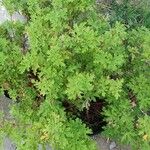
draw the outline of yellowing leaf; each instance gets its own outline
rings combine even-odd
[[[143,140],[147,141],[148,139],[148,135],[146,133],[143,137]]]
[[[42,141],[50,139],[49,138],[49,137],[48,133],[44,133],[40,138]]]

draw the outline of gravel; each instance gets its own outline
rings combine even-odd
[[[109,146],[109,150],[114,150],[112,149],[116,148],[116,143],[115,142],[111,142]]]

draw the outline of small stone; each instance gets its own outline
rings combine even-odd
[[[27,22],[27,18],[18,12],[14,12],[11,17],[11,20],[14,21],[19,21],[23,23]]]
[[[17,148],[16,147],[9,138],[6,137],[4,140],[4,143],[2,147],[5,149],[3,150],[16,150]]]
[[[109,150],[112,150],[116,147],[116,143],[115,142],[111,142],[109,148]]]

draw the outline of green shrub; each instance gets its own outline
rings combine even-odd
[[[40,142],[43,146],[48,143],[56,149],[69,150],[96,150],[95,143],[88,136],[92,131],[78,118],[68,117],[62,104],[66,100],[75,105],[80,111],[89,106],[91,101],[97,99],[106,101],[107,105],[104,109],[105,120],[108,122],[104,132],[107,137],[116,139],[120,142],[134,144],[142,149],[149,148],[150,132],[148,127],[150,118],[148,114],[150,93],[149,79],[150,75],[149,65],[150,55],[150,30],[143,27],[129,31],[126,28],[123,24],[116,22],[112,28],[109,22],[101,15],[97,14],[93,0],[54,0],[50,1],[46,0],[30,0],[26,1],[4,0],[4,3],[11,12],[19,9],[28,19],[27,23],[13,22],[8,22],[0,26],[1,35],[0,36],[0,79],[1,91],[8,91],[9,95],[16,103],[12,108],[11,112],[16,121],[4,121],[2,127],[1,132],[8,135],[16,144],[19,149],[24,150],[31,149],[35,150]],[[28,47],[24,46],[25,35],[28,35]],[[135,144],[138,140],[139,145]]]
[[[113,24],[117,21],[119,21],[124,24],[129,28],[137,27],[142,26],[150,27],[150,1],[148,0],[108,0],[110,1],[105,0],[101,0],[98,4],[98,11],[99,11],[105,14],[109,19],[111,23],[112,24]]]

